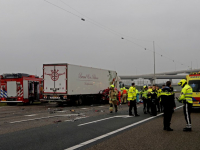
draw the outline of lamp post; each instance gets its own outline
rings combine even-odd
[[[154,59],[154,77],[153,84],[155,84],[156,77],[155,74],[155,42],[153,40],[153,47],[154,53],[153,51]]]

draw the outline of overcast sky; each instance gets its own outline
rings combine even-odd
[[[156,72],[170,71],[187,69],[193,61],[193,68],[200,67],[200,60],[198,61],[200,54],[200,21],[199,16],[200,12],[199,8],[200,4],[199,0],[119,0],[48,0],[48,1],[70,12],[69,13],[50,4],[42,0],[0,0],[0,73],[22,72],[32,74],[42,75],[42,63],[67,63],[93,67],[107,69],[116,70],[119,75],[131,75],[153,73],[153,53],[148,50],[153,50],[153,41],[155,41],[155,48],[156,52],[165,56],[163,57],[156,55]],[[171,60],[164,58],[169,57],[175,60],[176,64]],[[85,19],[84,21],[71,13],[75,14]],[[99,24],[92,23],[91,19]],[[124,34],[122,36],[116,33]],[[180,62],[185,63],[182,66]],[[144,48],[150,49],[145,51]],[[114,30],[114,34],[111,30],[110,29]],[[76,11],[81,13],[80,15]]]

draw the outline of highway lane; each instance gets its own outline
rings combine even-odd
[[[124,105],[120,108],[118,113],[109,114],[107,105],[105,105],[105,112],[100,112],[96,113],[97,115],[92,115],[91,112],[86,113],[88,117],[80,119],[74,122],[70,121],[63,121],[67,119],[65,119],[60,122],[52,124],[48,124],[36,127],[37,126],[23,130],[17,131],[10,133],[1,134],[0,147],[1,150],[13,149],[28,150],[26,149],[34,150],[38,149],[47,150],[53,149],[60,150],[71,148],[74,146],[80,145],[80,143],[84,143],[86,145],[81,146],[80,149],[85,149],[98,143],[104,141],[125,131],[141,125],[143,122],[122,130],[116,133],[110,134],[109,136],[105,136],[101,140],[101,136],[133,124],[151,117],[149,114],[145,115],[142,111],[142,104],[140,104],[138,110],[140,117],[128,117],[128,106]],[[41,120],[35,120],[33,121],[29,121],[29,124],[40,124]],[[25,122],[19,122],[21,123],[13,124],[13,126],[22,126],[26,124]],[[87,112],[86,109],[79,108],[80,112],[84,111]],[[92,139],[98,138],[99,136],[98,140],[90,141]],[[177,104],[177,107],[181,105],[182,104]],[[96,112],[93,110],[93,114]],[[151,121],[150,119],[146,122]],[[101,109],[103,108],[97,107]],[[162,129],[162,125],[160,128]]]

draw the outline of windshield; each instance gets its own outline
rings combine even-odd
[[[190,80],[189,83],[189,84],[192,88],[194,93],[195,92],[200,92],[200,80]]]

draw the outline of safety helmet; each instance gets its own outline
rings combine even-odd
[[[185,79],[183,79],[179,81],[178,84],[178,85],[183,87],[187,82]]]
[[[124,88],[120,88],[121,92],[123,89]]]
[[[123,89],[126,89],[124,86]]]
[[[114,88],[114,87],[113,83],[111,86],[110,84],[110,88]]]
[[[146,85],[142,87],[144,88],[142,89],[148,88]]]

